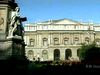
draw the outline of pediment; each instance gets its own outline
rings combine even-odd
[[[81,23],[73,20],[67,19],[59,19],[57,20],[51,20],[38,23],[36,24],[79,24]]]
[[[79,22],[67,19],[62,19],[64,20],[60,20],[57,22],[53,24],[79,24]]]

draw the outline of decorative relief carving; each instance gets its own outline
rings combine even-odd
[[[3,30],[4,26],[4,22],[5,18],[4,20],[5,16],[5,12],[6,14],[5,8],[0,8],[0,31]]]

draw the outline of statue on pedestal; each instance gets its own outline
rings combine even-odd
[[[16,11],[14,15],[11,20],[10,27],[8,35],[8,37],[19,36],[23,36],[24,32],[24,29],[22,25],[22,21],[20,16],[19,13],[20,10],[19,7],[16,7],[15,10]]]

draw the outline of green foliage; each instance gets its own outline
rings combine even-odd
[[[83,44],[79,51],[79,57],[81,61],[85,61],[83,60],[88,61],[95,61],[100,60],[100,48],[95,45],[97,44],[93,43],[92,44],[88,44],[90,45]]]

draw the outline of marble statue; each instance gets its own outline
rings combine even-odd
[[[14,17],[13,15],[10,23],[10,27],[8,35],[8,37],[12,37],[17,35],[18,36],[23,36],[24,30],[23,25],[22,27],[22,23],[19,13],[20,10],[19,7],[17,7],[15,8],[15,12]]]

